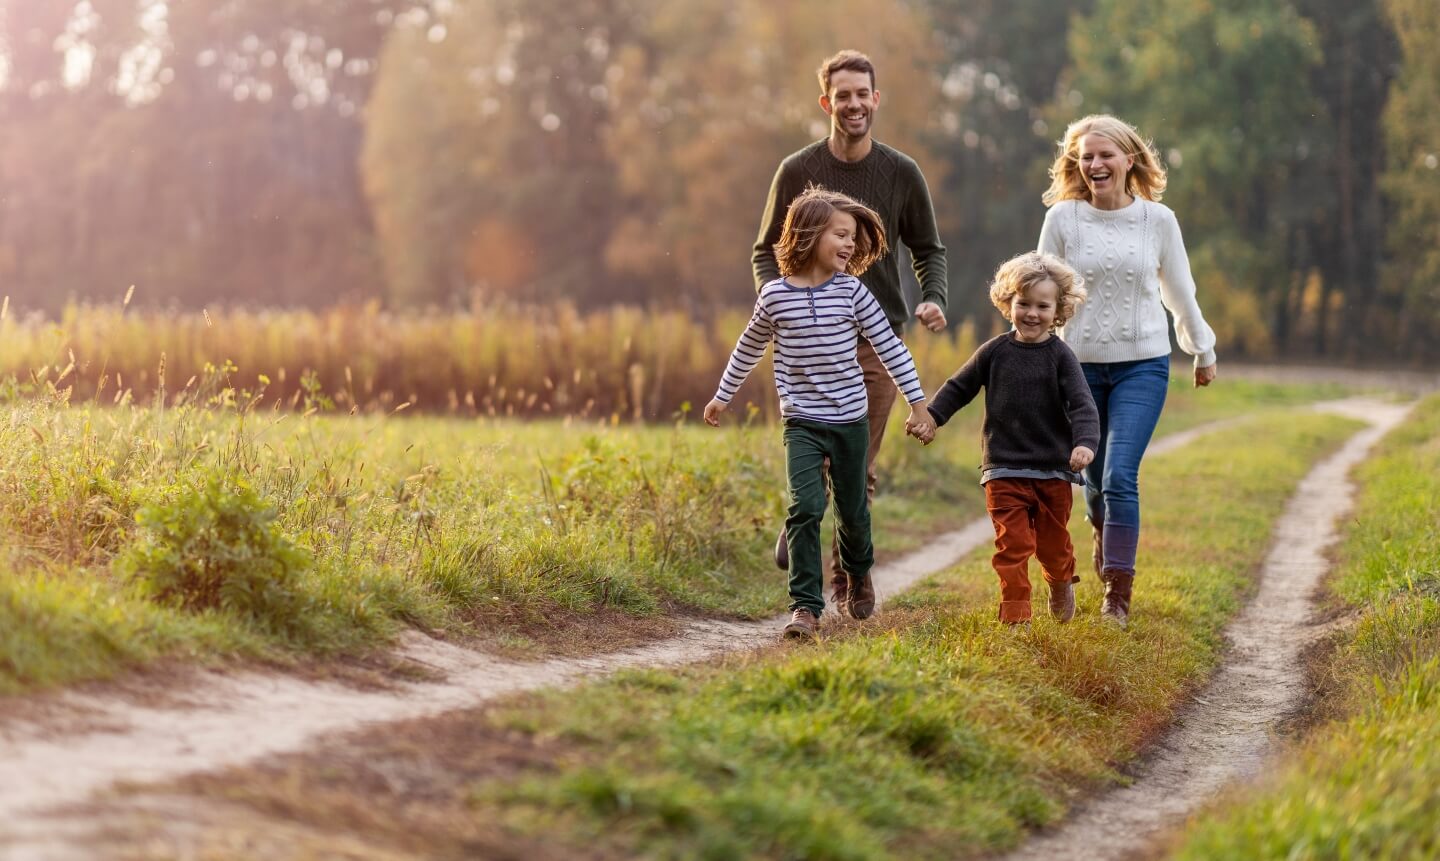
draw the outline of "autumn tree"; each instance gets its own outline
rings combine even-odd
[[[1080,21],[1069,42],[1074,69],[1054,110],[1057,122],[1095,111],[1115,113],[1154,138],[1170,169],[1170,187],[1164,201],[1178,212],[1205,309],[1223,343],[1238,352],[1266,350],[1272,329],[1287,312],[1292,265],[1289,226],[1304,219],[1313,206],[1329,206],[1310,169],[1314,153],[1328,145],[1322,107],[1307,84],[1310,71],[1320,60],[1314,29],[1287,0],[1218,0],[1202,4],[1181,0],[1099,0],[1092,14]]]
[[[1440,7],[1430,0],[1385,0],[1385,11],[1398,35],[1403,63],[1391,89],[1384,116],[1388,162],[1382,185],[1393,210],[1386,238],[1391,257],[1384,273],[1387,307],[1393,309],[1393,345],[1415,345],[1420,353],[1432,359],[1440,352],[1440,57],[1433,47],[1440,42]]]

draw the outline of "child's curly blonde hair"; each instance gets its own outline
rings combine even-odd
[[[1007,321],[1011,321],[1010,307],[1015,296],[1025,294],[1036,285],[1048,280],[1056,283],[1058,294],[1054,328],[1063,327],[1073,316],[1087,295],[1083,280],[1077,271],[1056,255],[1038,251],[1032,251],[1014,257],[1004,262],[997,270],[990,288],[990,299]]]

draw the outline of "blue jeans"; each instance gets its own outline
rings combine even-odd
[[[1134,574],[1140,524],[1138,475],[1141,461],[1159,419],[1167,393],[1169,377],[1169,356],[1136,361],[1081,364],[1099,413],[1101,441],[1094,460],[1084,471],[1086,482],[1085,492],[1089,519],[1098,528],[1103,527],[1102,546],[1103,561],[1102,570]]]

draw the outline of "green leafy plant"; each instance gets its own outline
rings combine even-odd
[[[202,487],[189,489],[167,502],[146,506],[136,515],[141,535],[123,555],[119,563],[156,601],[193,611],[222,610],[238,613],[275,630],[287,630],[297,625],[311,603],[298,585],[299,575],[311,565],[311,554],[290,540],[274,522],[278,512],[245,483],[211,477]]]

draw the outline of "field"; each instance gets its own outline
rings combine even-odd
[[[159,792],[234,805],[212,837],[236,841],[286,823],[301,828],[294,857],[343,838],[404,858],[540,853],[537,857],[776,858],[870,859],[971,857],[1017,844],[1028,828],[1054,822],[1079,795],[1120,779],[1117,769],[1155,736],[1220,657],[1220,628],[1245,598],[1253,569],[1268,546],[1269,526],[1309,464],[1353,430],[1352,421],[1314,414],[1263,411],[1193,447],[1154,460],[1150,487],[1185,483],[1187,495],[1163,494],[1151,500],[1151,536],[1139,561],[1146,575],[1129,635],[1094,622],[1098,590],[1092,577],[1082,584],[1079,621],[1063,627],[1041,617],[1029,633],[995,624],[995,585],[983,552],[890,607],[875,623],[839,626],[816,650],[772,649],[686,670],[629,673],[607,682],[385,730],[223,775],[194,778]],[[1075,538],[1088,528],[1076,519]]]
[[[535,421],[417,417],[406,412],[341,414],[266,408],[219,369],[181,388],[190,398],[154,398],[154,405],[72,406],[61,391],[12,401],[0,416],[0,523],[9,537],[0,565],[0,690],[14,691],[112,675],[122,669],[177,656],[203,661],[365,654],[409,626],[475,640],[512,653],[582,652],[663,634],[687,613],[759,618],[783,609],[783,580],[765,559],[783,511],[782,453],[777,428],[756,416],[716,433],[685,414],[661,426],[576,418]],[[876,518],[881,553],[898,551],[981,513],[974,473],[978,416],[970,410],[928,450],[893,431]],[[1179,380],[1163,424],[1169,429],[1318,396],[1330,389],[1245,384],[1190,394]]]

